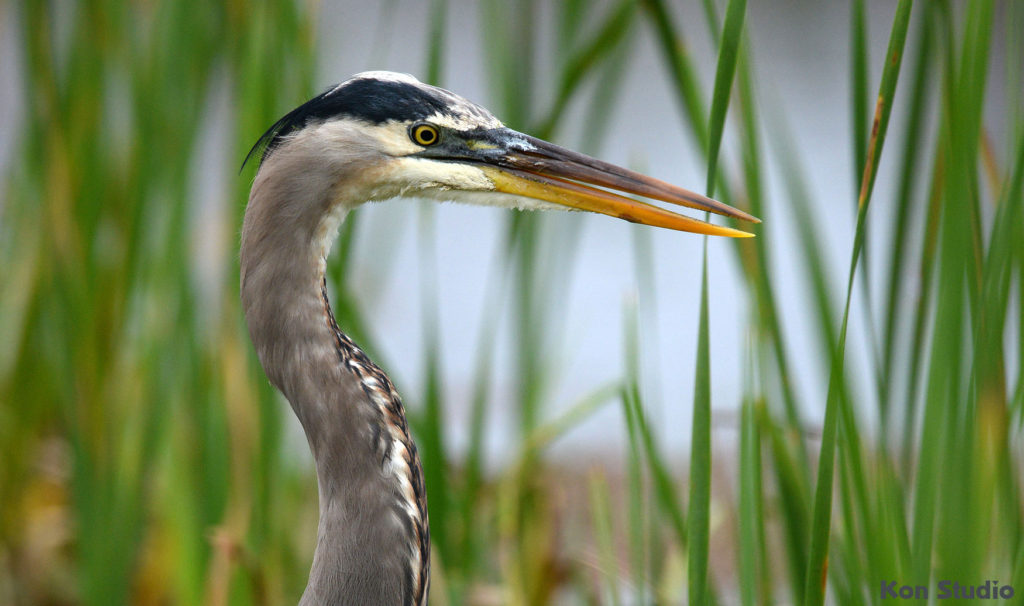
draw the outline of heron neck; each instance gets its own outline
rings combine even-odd
[[[402,404],[388,377],[337,327],[328,301],[324,273],[326,255],[347,209],[334,202],[329,179],[306,178],[300,183],[288,183],[265,173],[277,167],[265,164],[257,177],[245,215],[241,247],[241,297],[250,335],[268,379],[285,395],[304,429],[317,469],[320,511],[316,552],[302,604],[425,604],[429,551],[424,488],[419,460],[409,434]]]

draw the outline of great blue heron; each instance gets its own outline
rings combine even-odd
[[[692,219],[600,188],[607,188],[756,222],[750,215],[700,195],[505,128],[489,111],[443,89],[423,84],[411,76],[386,72],[365,72],[331,88],[279,119],[259,140],[249,155],[265,147],[246,208],[241,240],[241,298],[249,331],[260,361],[271,382],[287,397],[305,432],[316,466],[319,490],[319,525],[311,572],[300,605],[423,605],[428,601],[430,548],[426,496],[421,466],[398,393],[386,375],[339,329],[328,302],[324,272],[329,249],[346,212],[365,202],[405,196],[424,197],[522,209],[568,209],[592,211],[643,224],[710,235],[749,236],[745,232]]]

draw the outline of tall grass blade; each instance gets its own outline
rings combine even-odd
[[[919,173],[925,148],[923,144],[926,109],[931,91],[930,77],[934,72],[934,38],[930,8],[925,9],[926,14],[919,20],[916,52],[912,70],[911,96],[907,110],[898,182],[895,198],[892,244],[887,265],[888,277],[886,281],[882,351],[881,372],[879,379],[879,396],[882,442],[885,443],[890,431],[892,401],[897,398],[893,381],[896,370],[894,357],[897,345],[897,322],[900,302],[907,289],[903,286],[911,271],[908,249],[916,187],[922,180]],[[901,403],[908,414],[914,408],[915,402],[911,398]]]
[[[473,570],[467,570],[468,577],[484,563],[476,556],[483,546],[478,526],[486,524],[478,509],[484,486],[484,474],[486,466],[484,443],[490,393],[493,381],[497,325],[502,309],[501,303],[505,298],[507,281],[508,262],[496,262],[485,292],[485,313],[481,320],[480,337],[475,358],[477,363],[474,371],[469,426],[469,443],[465,459],[465,479],[460,516],[462,523],[462,536],[461,547],[452,557],[460,558],[453,563]]]
[[[448,0],[431,0],[430,31],[428,41],[427,63],[425,71],[426,77],[426,82],[439,86],[443,86],[444,49],[448,4]]]
[[[745,606],[754,606],[760,592],[761,579],[758,574],[759,560],[765,555],[761,509],[762,502],[760,442],[757,425],[754,400],[748,399],[742,404],[740,436],[739,479],[739,494],[738,498],[739,518],[739,575],[741,603]]]
[[[790,363],[779,318],[779,309],[772,289],[773,279],[772,261],[769,252],[771,242],[769,230],[762,230],[758,237],[739,244],[740,260],[753,287],[756,298],[757,320],[761,331],[769,341],[772,360],[778,369],[774,374],[778,383],[784,414],[792,431],[801,432],[801,422]],[[757,111],[759,104],[754,88],[751,60],[745,49],[750,47],[745,41],[739,57],[738,96],[742,126],[740,130],[742,146],[742,175],[751,213],[768,221],[763,184],[763,153]],[[805,485],[809,483],[810,468],[806,449],[798,442],[798,455],[805,477]]]
[[[611,124],[614,109],[625,91],[621,84],[632,57],[635,35],[626,35],[616,43],[614,47],[605,58],[603,65],[596,77],[597,81],[594,87],[594,91],[583,124],[598,125]],[[586,128],[583,132],[579,146],[583,152],[593,155],[598,154],[609,134],[610,128]]]
[[[631,0],[621,0],[618,4],[611,10],[595,34],[575,52],[568,56],[565,65],[561,71],[560,81],[556,98],[546,117],[534,131],[541,138],[551,138],[555,132],[556,126],[560,123],[568,103],[587,75],[602,65],[606,57],[617,48],[630,30],[635,12],[635,2]]]
[[[638,343],[639,333],[637,311],[634,302],[629,301],[626,306],[627,314],[625,324],[626,333],[625,372],[626,376],[621,393],[621,399],[628,437],[627,468],[627,512],[629,560],[634,589],[633,601],[640,603],[651,601],[650,586],[649,534],[647,530],[647,476],[644,472],[642,447],[644,443],[643,420],[645,415],[639,387],[639,358]]]
[[[847,293],[837,347],[832,359],[814,504],[810,553],[804,591],[804,604],[811,606],[823,604],[825,595],[827,558],[831,519],[834,463],[841,394],[840,387],[845,365],[845,346],[850,304],[857,265],[866,234],[866,218],[878,164],[880,160],[899,73],[912,5],[912,0],[903,0],[897,5],[878,97],[858,201],[857,225],[847,284]]]
[[[708,165],[706,190],[709,197],[713,197],[719,153],[726,115],[729,103],[743,28],[746,4],[746,0],[730,0],[727,10],[719,49],[710,115],[708,122],[709,137],[708,154]]]
[[[708,308],[707,261],[707,238],[703,247],[700,305],[690,463],[690,489],[688,523],[689,604],[702,605],[709,603],[709,582],[708,559],[710,527],[711,443],[711,423],[710,346]],[[745,0],[730,0],[723,29],[717,64],[714,91],[709,119],[707,195],[713,198],[717,169],[717,161],[730,95],[745,13]]]
[[[642,0],[642,4],[647,11],[658,38],[659,46],[669,67],[669,74],[675,84],[674,88],[678,93],[682,111],[687,118],[686,122],[690,127],[699,149],[703,150],[708,149],[708,128],[704,118],[706,114],[700,94],[700,89],[690,57],[686,54],[683,39],[674,25],[664,0]]]
[[[422,421],[419,425],[418,443],[423,462],[424,476],[430,508],[431,542],[442,559],[446,560],[450,552],[449,516],[451,496],[446,479],[449,475],[446,457],[445,414],[441,361],[443,349],[439,332],[440,320],[437,299],[437,262],[434,248],[436,240],[434,206],[421,205],[419,211],[419,242],[421,266],[424,328],[424,376]]]
[[[850,70],[852,103],[850,108],[851,124],[851,138],[853,145],[854,174],[858,178],[864,174],[864,164],[867,153],[869,112],[868,69],[867,26],[864,0],[852,0],[851,5],[850,33],[851,45]],[[855,192],[860,182],[854,182]]]
[[[621,603],[619,581],[618,559],[616,553],[610,502],[611,498],[607,481],[600,472],[592,471],[589,477],[591,515],[602,573],[602,578],[607,584],[607,592],[603,595],[608,595],[611,599],[599,601],[617,606]]]
[[[694,405],[692,426],[688,522],[689,604],[699,605],[708,604],[708,557],[710,526],[710,495],[711,475],[710,368],[708,312],[706,242],[705,244],[702,273],[697,352],[697,364],[695,372]]]

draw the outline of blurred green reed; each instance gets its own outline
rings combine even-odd
[[[756,239],[733,243],[751,307],[744,367],[734,371],[745,392],[737,409],[737,453],[723,452],[713,431],[706,259],[696,340],[696,394],[662,394],[666,406],[695,406],[689,473],[660,446],[668,430],[652,422],[652,369],[641,367],[641,319],[651,314],[654,260],[647,231],[634,228],[634,259],[643,298],[623,311],[626,352],[621,379],[599,385],[558,417],[548,413],[559,352],[566,348],[562,305],[584,221],[510,212],[488,282],[471,393],[468,449],[463,456],[450,452],[438,321],[434,213],[423,205],[416,216],[424,311],[424,379],[419,390],[403,389],[426,469],[434,544],[433,604],[880,604],[879,584],[998,580],[1024,595],[1024,499],[1022,495],[1024,200],[1024,101],[1022,95],[1024,8],[1017,2],[900,2],[894,6],[890,46],[883,56],[869,53],[866,2],[850,1],[849,118],[857,181],[851,200],[814,200],[802,175],[809,161],[791,144],[793,119],[756,70],[763,63],[745,30],[743,0],[676,4],[655,0],[537,2],[485,0],[478,9],[493,110],[511,126],[558,140],[570,108],[597,126],[609,122],[636,41],[648,38],[656,44],[689,136],[708,161],[708,192],[765,219]],[[315,7],[290,2],[138,3],[93,0],[60,7],[24,1],[0,9],[18,24],[24,108],[0,214],[0,604],[274,604],[295,602],[306,580],[317,512],[313,474],[283,451],[287,407],[268,385],[250,348],[237,301],[236,236],[254,167],[233,172],[258,133],[317,89]],[[601,408],[618,406],[625,424],[622,472],[558,469],[543,457],[546,447]],[[199,129],[209,123],[215,90],[230,97],[227,200],[213,202],[213,226],[199,232],[197,214],[211,202],[197,199]],[[484,430],[493,408],[496,332],[501,322],[512,322],[517,455],[508,461],[485,461]],[[346,278],[367,230],[357,212],[344,225],[328,272],[338,323],[387,368]],[[835,292],[823,262],[822,214],[858,210],[846,292]],[[452,2],[431,1],[422,79],[444,85]],[[774,254],[784,246],[797,250],[812,316],[795,319],[775,284]],[[679,24],[685,19],[705,26],[718,65],[696,66]],[[872,364],[861,374],[845,367],[847,328],[868,334]],[[791,359],[788,348],[797,327],[814,334],[822,368]],[[212,295],[195,274],[198,240],[212,237],[216,283]],[[795,387],[805,374],[829,371],[827,402],[806,402]],[[590,127],[573,145],[599,155],[607,129]],[[767,164],[776,165],[784,196],[768,199]],[[562,483],[568,473],[584,484],[568,506]],[[1004,79],[1006,99],[986,99],[990,79]],[[783,217],[795,225],[786,242],[768,225]],[[895,182],[874,182],[882,165],[895,168]],[[859,262],[867,241],[882,264]],[[890,114],[899,137],[883,148]],[[720,152],[725,128],[739,148]],[[881,75],[874,108],[872,73]]]

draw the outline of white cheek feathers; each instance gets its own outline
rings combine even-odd
[[[395,158],[388,166],[386,178],[397,190],[393,195],[400,196],[430,195],[436,190],[494,191],[494,184],[481,169],[471,165],[454,162],[446,162],[414,157]]]
[[[421,197],[444,201],[480,206],[487,206],[524,211],[545,210],[551,210],[574,211],[575,209],[531,198],[493,191],[453,191],[429,190],[419,193]]]
[[[498,192],[493,182],[482,169],[469,164],[438,161],[424,158],[407,157],[394,159],[384,171],[384,179],[391,185],[380,190],[374,198],[379,200],[394,197],[418,197],[476,205],[523,210],[573,210],[567,207],[531,198]]]

